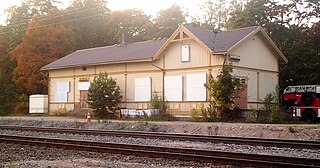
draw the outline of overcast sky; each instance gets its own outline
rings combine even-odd
[[[150,16],[155,17],[158,11],[162,9],[166,9],[173,5],[174,4],[176,4],[183,8],[184,11],[188,10],[189,12],[188,14],[193,16],[200,12],[199,9],[199,5],[203,3],[206,0],[107,0],[108,4],[107,7],[113,11],[114,10],[119,10],[123,9],[136,8],[141,9],[148,15],[152,15]],[[0,0],[0,24],[3,24],[6,19],[6,15],[4,14],[4,10],[10,6],[15,5],[20,5],[22,0]],[[63,7],[67,7],[69,4],[71,0],[57,0],[61,2]]]

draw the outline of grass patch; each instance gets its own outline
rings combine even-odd
[[[290,126],[288,129],[290,133],[295,133],[295,130]]]

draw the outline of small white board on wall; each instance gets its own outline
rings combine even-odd
[[[182,62],[186,62],[190,61],[190,46],[186,44],[187,45],[182,45],[181,48],[181,60]]]
[[[88,90],[90,86],[90,82],[86,81],[87,82],[78,82],[78,90],[81,91],[87,91]]]
[[[197,73],[193,74],[187,74],[186,77],[186,97],[187,101],[206,101],[207,93],[206,89],[204,85],[206,83],[207,79],[206,73]]]

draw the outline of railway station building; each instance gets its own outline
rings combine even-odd
[[[267,94],[273,91],[279,82],[279,65],[287,63],[287,60],[268,35],[261,27],[250,27],[219,32],[212,32],[189,25],[182,25],[167,39],[157,39],[133,43],[125,43],[109,46],[79,50],[72,53],[43,67],[42,70],[48,71],[49,77],[48,95],[49,103],[49,113],[60,109],[71,110],[75,109],[88,108],[86,101],[87,91],[94,76],[101,72],[106,72],[110,76],[115,78],[123,96],[120,107],[130,109],[148,109],[152,93],[156,92],[168,101],[168,111],[175,115],[190,115],[191,110],[199,106],[208,104],[208,93],[204,85],[210,75],[216,77],[224,64],[233,64],[233,75],[239,79],[244,88],[235,102],[238,107],[246,109],[255,109],[262,106],[262,101]]]

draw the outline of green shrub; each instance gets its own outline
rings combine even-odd
[[[202,118],[202,114],[201,110],[197,109],[192,109],[191,114],[191,121],[193,121],[198,122],[204,120]]]
[[[290,133],[295,133],[295,130],[290,126],[288,129]]]
[[[267,94],[263,102],[264,106],[262,110],[263,117],[268,121],[270,121],[274,123],[283,123],[285,119],[284,109],[281,106],[279,102],[279,90],[277,87],[274,92]]]
[[[73,110],[64,114],[68,115],[67,116],[78,118],[85,119],[87,116],[88,112],[90,113],[90,117],[93,118],[95,117],[93,111],[89,109],[75,109]]]
[[[163,98],[160,97],[162,96],[159,96],[158,92],[154,92],[152,95],[151,99],[149,103],[150,103],[150,107],[153,109],[159,109],[160,115],[166,114],[166,113],[168,106],[168,102]]]
[[[149,117],[145,117],[144,120],[147,121],[177,121],[177,118],[172,115],[168,113],[165,114],[153,115]]]
[[[253,109],[254,110],[247,111],[244,113],[244,117],[245,121],[246,122],[250,123],[257,122],[256,118],[257,116],[257,110]]]
[[[260,109],[258,110],[254,110],[256,118],[256,119],[255,121],[259,123],[266,123],[270,122],[270,111]]]
[[[25,115],[29,113],[29,99],[27,95],[24,94],[19,97],[19,102],[14,109],[14,114],[17,115]]]

